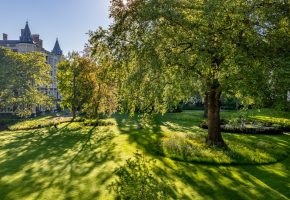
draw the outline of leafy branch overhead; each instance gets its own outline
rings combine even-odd
[[[289,52],[289,24],[289,3],[285,1],[266,2],[261,0],[250,1],[232,0],[221,1],[217,0],[208,1],[182,0],[130,0],[125,3],[121,0],[113,0],[110,12],[113,22],[107,30],[100,29],[91,35],[91,43],[96,49],[101,42],[105,42],[110,50],[114,66],[111,71],[119,86],[119,93],[123,101],[122,106],[133,113],[137,110],[142,110],[146,112],[159,112],[164,113],[193,95],[196,90],[208,100],[209,135],[207,140],[209,144],[224,144],[219,128],[220,95],[237,97],[243,104],[261,106],[268,104],[281,105],[280,108],[287,106],[287,90],[289,90],[289,79],[282,72],[289,74],[289,69],[288,65],[289,55],[280,52]],[[98,52],[93,48],[93,54]],[[277,75],[282,80],[276,80]]]

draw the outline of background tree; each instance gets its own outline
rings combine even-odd
[[[0,48],[0,106],[6,108],[10,108],[18,115],[23,117],[31,115],[35,110],[37,106],[41,106],[44,108],[49,108],[52,104],[51,98],[45,94],[39,89],[42,87],[49,87],[51,80],[50,74],[51,68],[46,62],[46,58],[43,54],[36,52],[22,54],[14,52],[9,49],[4,48]]]
[[[92,58],[86,56],[81,56],[75,52],[70,54],[67,59],[58,64],[58,87],[62,96],[62,102],[63,106],[70,108],[72,112],[74,119],[77,111],[81,111],[90,117],[98,117],[100,114],[111,113],[116,109],[115,97],[114,92],[114,88],[105,82],[102,81],[103,74],[102,67],[103,63],[98,62]]]
[[[267,26],[275,27],[267,30],[267,40],[272,44],[271,48],[267,51],[271,60],[271,77],[269,83],[269,92],[267,100],[272,105],[276,108],[285,110],[290,111],[290,103],[289,98],[287,101],[287,92],[290,91],[290,34],[290,12],[289,1],[284,1],[284,4],[278,3],[272,3],[271,6],[265,6],[265,16],[267,20]]]
[[[85,88],[82,88],[80,84],[79,77],[80,71],[82,70],[80,65],[78,64],[77,60],[80,56],[75,52],[71,52],[73,53],[69,53],[68,58],[60,62],[57,67],[58,68],[57,73],[58,86],[60,93],[62,97],[62,101],[61,103],[64,107],[68,107],[71,111],[73,115],[73,119],[74,117],[75,119],[77,110],[81,107],[82,103],[81,102],[83,101],[81,95],[82,95],[82,91],[84,92]]]
[[[127,1],[112,0],[111,15],[113,23],[106,32],[99,30],[91,38],[91,44],[98,43],[102,35],[107,38],[108,44],[114,57],[114,74],[118,74],[118,82],[120,86],[120,94],[127,102],[126,106],[133,112],[137,108],[145,111],[152,110],[164,113],[172,106],[191,96],[194,89],[198,90],[207,95],[208,105],[208,131],[207,144],[224,145],[220,130],[220,101],[222,92],[225,96],[234,96],[245,104],[251,104],[262,105],[266,97],[265,92],[268,88],[271,75],[271,58],[267,52],[277,40],[269,40],[269,32],[278,29],[275,25],[281,18],[279,7],[289,7],[288,1],[267,2],[260,0],[251,1],[231,0],[205,0],[201,1],[191,0],[131,0]],[[270,25],[266,13],[269,9],[278,18]]]

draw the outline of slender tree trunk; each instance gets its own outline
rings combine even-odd
[[[203,116],[204,118],[208,118],[208,92],[205,92],[204,103],[204,112]]]
[[[214,80],[209,89],[208,94],[208,136],[206,141],[208,145],[212,145],[225,146],[225,143],[222,137],[220,127],[220,111],[221,99],[220,101],[221,93],[221,89],[218,80]]]
[[[77,103],[76,98],[76,74],[77,73],[73,72],[73,98],[72,107],[72,111],[73,119],[72,120],[73,122],[76,116],[76,109],[77,111],[76,105],[76,101]]]
[[[72,109],[73,120],[72,118],[73,122],[76,116],[76,110],[77,110],[75,106],[73,104]]]

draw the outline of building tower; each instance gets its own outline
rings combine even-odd
[[[58,39],[59,38],[57,38],[53,49],[51,53],[53,53],[53,54],[61,56],[62,55],[62,51],[59,44]]]
[[[28,23],[28,21],[26,21],[26,24],[24,29],[21,29],[20,43],[28,43],[33,44],[33,39]]]
[[[27,21],[26,20],[26,24],[24,29],[21,29],[21,35],[19,39],[19,43],[16,45],[18,50],[17,51],[21,53],[31,52],[33,51],[37,51],[36,46],[34,43],[32,35]]]
[[[58,107],[58,103],[57,102],[60,101],[60,97],[59,93],[57,89],[57,64],[62,60],[63,54],[59,44],[58,40],[57,38],[53,49],[50,53],[47,54],[48,58],[47,59],[48,64],[50,64],[52,68],[51,74],[52,76],[52,84],[49,92],[51,96],[53,96],[56,101],[56,103],[55,105]]]

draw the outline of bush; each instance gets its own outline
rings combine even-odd
[[[108,126],[115,125],[114,123],[110,121],[98,120],[86,119],[88,120],[86,120],[82,123],[86,126]]]
[[[165,199],[163,200],[169,199],[169,187],[167,183],[161,180],[156,179],[152,172],[152,171],[155,166],[155,161],[146,159],[143,154],[135,153],[134,158],[127,160],[125,165],[119,168],[114,172],[117,176],[117,180],[109,185],[109,190],[117,193],[119,199],[142,200],[151,200],[153,199],[158,200]]]
[[[72,121],[72,117],[55,117],[47,116],[45,117],[37,118],[23,121],[19,122],[8,127],[8,129],[12,131],[21,130],[26,130],[42,128],[57,125],[64,123],[70,122]],[[84,121],[80,118],[78,117],[74,119],[74,122],[77,122]]]
[[[19,119],[7,118],[0,118],[0,126],[10,125],[11,124],[15,123],[19,121]]]
[[[228,120],[221,119],[220,126],[222,132],[234,133],[255,134],[267,134],[274,135],[283,134],[283,131],[287,131],[286,127],[280,126],[282,125],[258,121],[251,121],[247,120],[247,118],[239,116],[239,117]],[[200,125],[200,127],[204,129],[208,129],[208,124],[207,120],[204,120]]]

